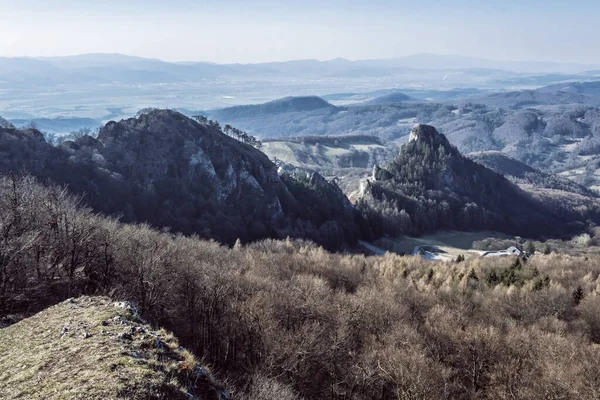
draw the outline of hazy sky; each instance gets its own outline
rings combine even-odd
[[[168,1],[146,0],[0,0],[0,56],[50,56],[105,52],[135,55],[173,61],[252,62],[315,58],[320,60],[342,57],[350,59],[387,58],[426,52],[444,54],[456,54],[502,60],[530,60],[593,63],[600,63],[600,0],[454,0],[444,1],[422,0],[349,1],[333,0],[172,0]]]

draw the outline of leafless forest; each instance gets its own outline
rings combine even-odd
[[[274,399],[600,399],[600,256],[535,255],[529,258],[474,259],[459,263],[435,263],[389,254],[383,257],[332,254],[309,242],[269,240],[231,248],[195,238],[161,232],[144,225],[128,225],[96,215],[83,208],[61,188],[41,185],[31,177],[1,178],[0,184],[0,267],[0,308],[3,314],[31,313],[64,298],[82,294],[106,294],[138,304],[143,317],[174,332],[188,349],[204,360],[225,384],[234,399]]]

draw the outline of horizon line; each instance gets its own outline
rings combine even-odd
[[[257,65],[277,63],[285,63],[309,61],[314,61],[324,63],[335,61],[340,61],[352,63],[370,61],[392,61],[421,56],[446,57],[454,57],[463,59],[465,61],[469,60],[483,62],[509,63],[528,64],[542,64],[560,66],[588,66],[599,67],[600,63],[596,64],[592,63],[585,63],[574,61],[565,62],[557,61],[525,60],[501,60],[456,54],[433,53],[429,52],[416,53],[393,57],[355,59],[351,59],[344,57],[335,57],[326,59],[310,58],[304,58],[255,62],[217,62],[205,60],[194,61],[188,60],[168,61],[160,58],[152,57],[148,57],[116,52],[91,52],[87,53],[82,53],[52,56],[32,56],[28,55],[16,56],[6,56],[0,55],[0,59],[22,59],[45,60],[72,58],[90,56],[119,56],[133,58],[137,58],[141,60],[156,61],[172,64],[202,64],[225,65]]]

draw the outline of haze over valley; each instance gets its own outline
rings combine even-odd
[[[2,85],[0,112],[5,118],[16,119],[69,117],[92,118],[100,122],[132,115],[143,107],[178,108],[198,111],[236,105],[260,103],[288,96],[318,95],[338,104],[367,100],[387,91],[396,90],[420,100],[435,101],[461,99],[491,92],[536,88],[556,83],[592,80],[599,75],[600,65],[575,65],[555,63],[540,63],[539,70],[532,71],[529,63],[503,63],[507,69],[498,68],[493,61],[463,57],[422,54],[393,59],[354,61],[335,59],[327,61],[308,60],[255,64],[222,64],[181,62],[175,63],[115,54],[88,54],[79,56],[40,58],[14,58],[0,57],[0,81]]]

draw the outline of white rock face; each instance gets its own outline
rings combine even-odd
[[[279,219],[284,217],[283,209],[279,200],[277,197],[275,197],[272,204],[269,204],[268,207],[271,212],[272,218],[271,217],[272,222],[276,221]]]
[[[218,188],[217,197],[219,200],[223,200],[233,193],[236,188],[238,183],[236,175],[233,167],[230,163],[225,174],[225,178],[221,181]]]
[[[240,173],[240,180],[241,180],[246,183],[253,187],[255,189],[263,193],[263,189],[253,175],[252,175],[245,170]]]
[[[418,135],[416,129],[413,128],[410,133],[409,136],[409,142],[415,141],[418,140]]]
[[[367,179],[361,179],[359,182],[358,197],[362,197],[366,195],[367,191],[367,189],[369,186],[369,180]]]
[[[200,149],[199,151],[191,156],[189,162],[190,166],[194,166],[198,165],[212,177],[216,177],[216,172],[212,163],[209,157]]]

